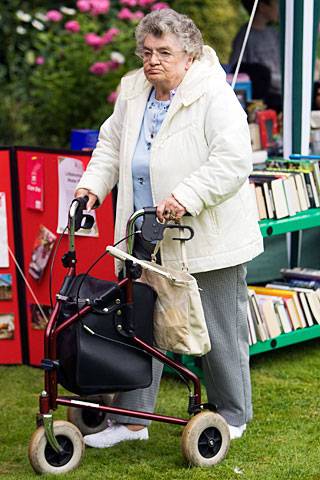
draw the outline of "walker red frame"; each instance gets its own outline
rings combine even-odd
[[[147,412],[131,410],[101,405],[93,402],[81,401],[80,396],[58,396],[57,370],[54,368],[45,371],[45,390],[40,394],[39,401],[40,416],[49,414],[51,410],[56,410],[58,405],[96,410],[116,414],[185,426],[190,420],[171,416],[168,416]],[[57,326],[57,321],[62,301],[57,298],[57,301],[46,329],[44,341],[46,359],[51,360],[53,365],[57,358],[57,342],[59,334],[64,330],[77,321],[91,310],[92,306],[85,306],[77,313],[73,315],[61,325]],[[201,401],[201,384],[199,379],[196,375],[181,364],[169,358],[156,348],[151,346],[135,336],[131,338],[137,346],[165,364],[173,368],[178,372],[186,379],[190,380],[193,384],[194,391],[193,396],[193,404],[196,410],[191,413],[196,413],[203,408]],[[133,303],[133,283],[131,277],[127,277],[118,283],[119,287],[126,289],[126,298],[129,305]],[[68,276],[75,276],[75,267],[71,266],[68,272]]]

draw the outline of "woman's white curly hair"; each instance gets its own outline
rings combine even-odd
[[[174,34],[178,39],[184,51],[195,59],[200,59],[203,52],[203,39],[200,31],[189,17],[183,14],[181,14],[172,9],[160,9],[152,12],[146,15],[140,22],[136,28],[135,32],[136,42],[137,43],[136,52],[138,55],[142,53],[144,44],[145,37],[149,34],[159,38],[168,33]]]

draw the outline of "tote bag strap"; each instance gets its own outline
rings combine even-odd
[[[188,272],[188,264],[186,251],[186,247],[185,242],[187,241],[182,238],[184,238],[183,233],[183,229],[179,229],[179,236],[180,240],[179,241],[180,247],[180,251],[182,263],[182,271]],[[158,253],[160,249],[161,241],[158,241],[152,254],[151,255],[151,261],[156,264],[156,258]]]
[[[156,244],[154,251],[151,254],[151,261],[152,263],[156,263],[157,261],[157,255],[160,249],[161,240],[160,242],[159,240]]]

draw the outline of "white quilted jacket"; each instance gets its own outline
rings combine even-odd
[[[249,131],[245,114],[230,86],[226,82],[225,74],[214,51],[206,45],[203,58],[193,63],[178,88],[162,125],[152,146],[150,165],[151,186],[155,205],[172,193],[185,206],[192,216],[183,218],[183,222],[194,227],[195,237],[186,244],[190,272],[194,273],[233,266],[248,261],[263,251],[263,244],[257,220],[255,200],[249,187],[248,178],[252,168],[252,156]],[[118,196],[115,232],[115,241],[125,236],[127,219],[133,212],[133,195],[131,163],[151,86],[140,69],[135,74],[122,78],[121,90],[114,112],[101,127],[98,144],[78,187],[86,188],[97,195],[101,203],[114,186],[118,183]],[[177,242],[170,239],[175,234],[168,231],[161,247],[162,264],[179,269],[180,259]],[[121,247],[125,250],[125,241]]]

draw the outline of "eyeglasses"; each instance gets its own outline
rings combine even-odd
[[[145,49],[138,53],[139,58],[140,58],[145,62],[149,62],[152,58],[154,54],[160,62],[168,62],[172,61],[175,57],[177,55],[181,53],[185,53],[183,50],[179,51],[175,51],[173,52],[166,49],[153,50],[149,50]]]

